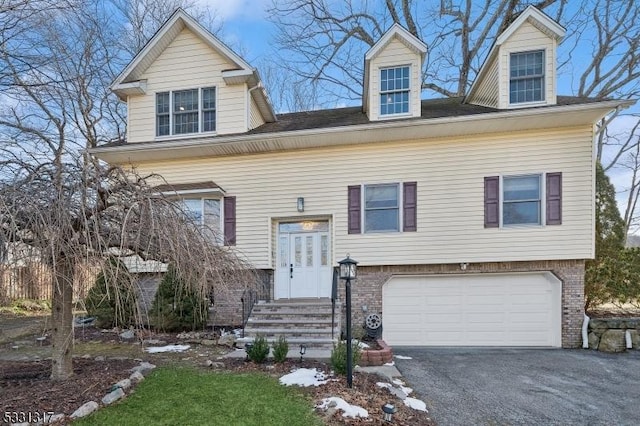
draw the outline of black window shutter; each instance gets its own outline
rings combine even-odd
[[[356,185],[354,186],[348,186],[348,234],[357,234],[361,233],[361,185]]]
[[[236,245],[236,196],[231,196],[229,197],[224,197],[224,239],[225,245],[234,246]]]
[[[499,227],[499,193],[500,189],[499,187],[499,176],[484,177],[484,228],[490,228]]]
[[[403,232],[413,232],[417,231],[417,182],[405,182],[403,185]]]
[[[555,173],[546,173],[546,225],[558,225],[562,224],[562,172],[557,172]]]

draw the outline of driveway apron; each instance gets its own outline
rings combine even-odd
[[[486,348],[430,348],[394,347],[394,354],[408,356],[413,359],[396,359],[396,365],[408,383],[426,403],[432,418],[440,425],[512,425],[516,424],[567,425],[640,425],[640,350],[634,350],[619,354],[609,354],[588,350]]]

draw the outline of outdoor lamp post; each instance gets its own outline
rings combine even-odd
[[[348,254],[346,258],[338,262],[340,266],[340,278],[346,281],[346,321],[347,355],[347,384],[350,389],[352,386],[352,376],[353,362],[352,349],[353,351],[351,340],[352,340],[351,319],[351,280],[355,280],[357,275],[357,265],[358,261],[351,259]]]

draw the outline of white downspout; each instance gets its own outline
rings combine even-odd
[[[583,342],[582,347],[584,349],[588,349],[589,347],[588,334],[588,327],[590,319],[585,313],[582,328],[582,338]]]
[[[261,88],[262,86],[261,82],[248,89],[247,94],[247,102],[246,121],[246,125],[247,131],[251,130],[250,125],[251,127],[251,118],[250,114],[251,108],[251,92],[256,89]]]
[[[627,349],[632,349],[632,340],[630,330],[626,330],[625,334],[626,348]]]

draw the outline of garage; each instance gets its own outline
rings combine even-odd
[[[506,346],[561,347],[561,281],[550,272],[531,273],[466,274],[427,276],[394,276],[383,287],[383,338],[389,345],[428,346]]]

